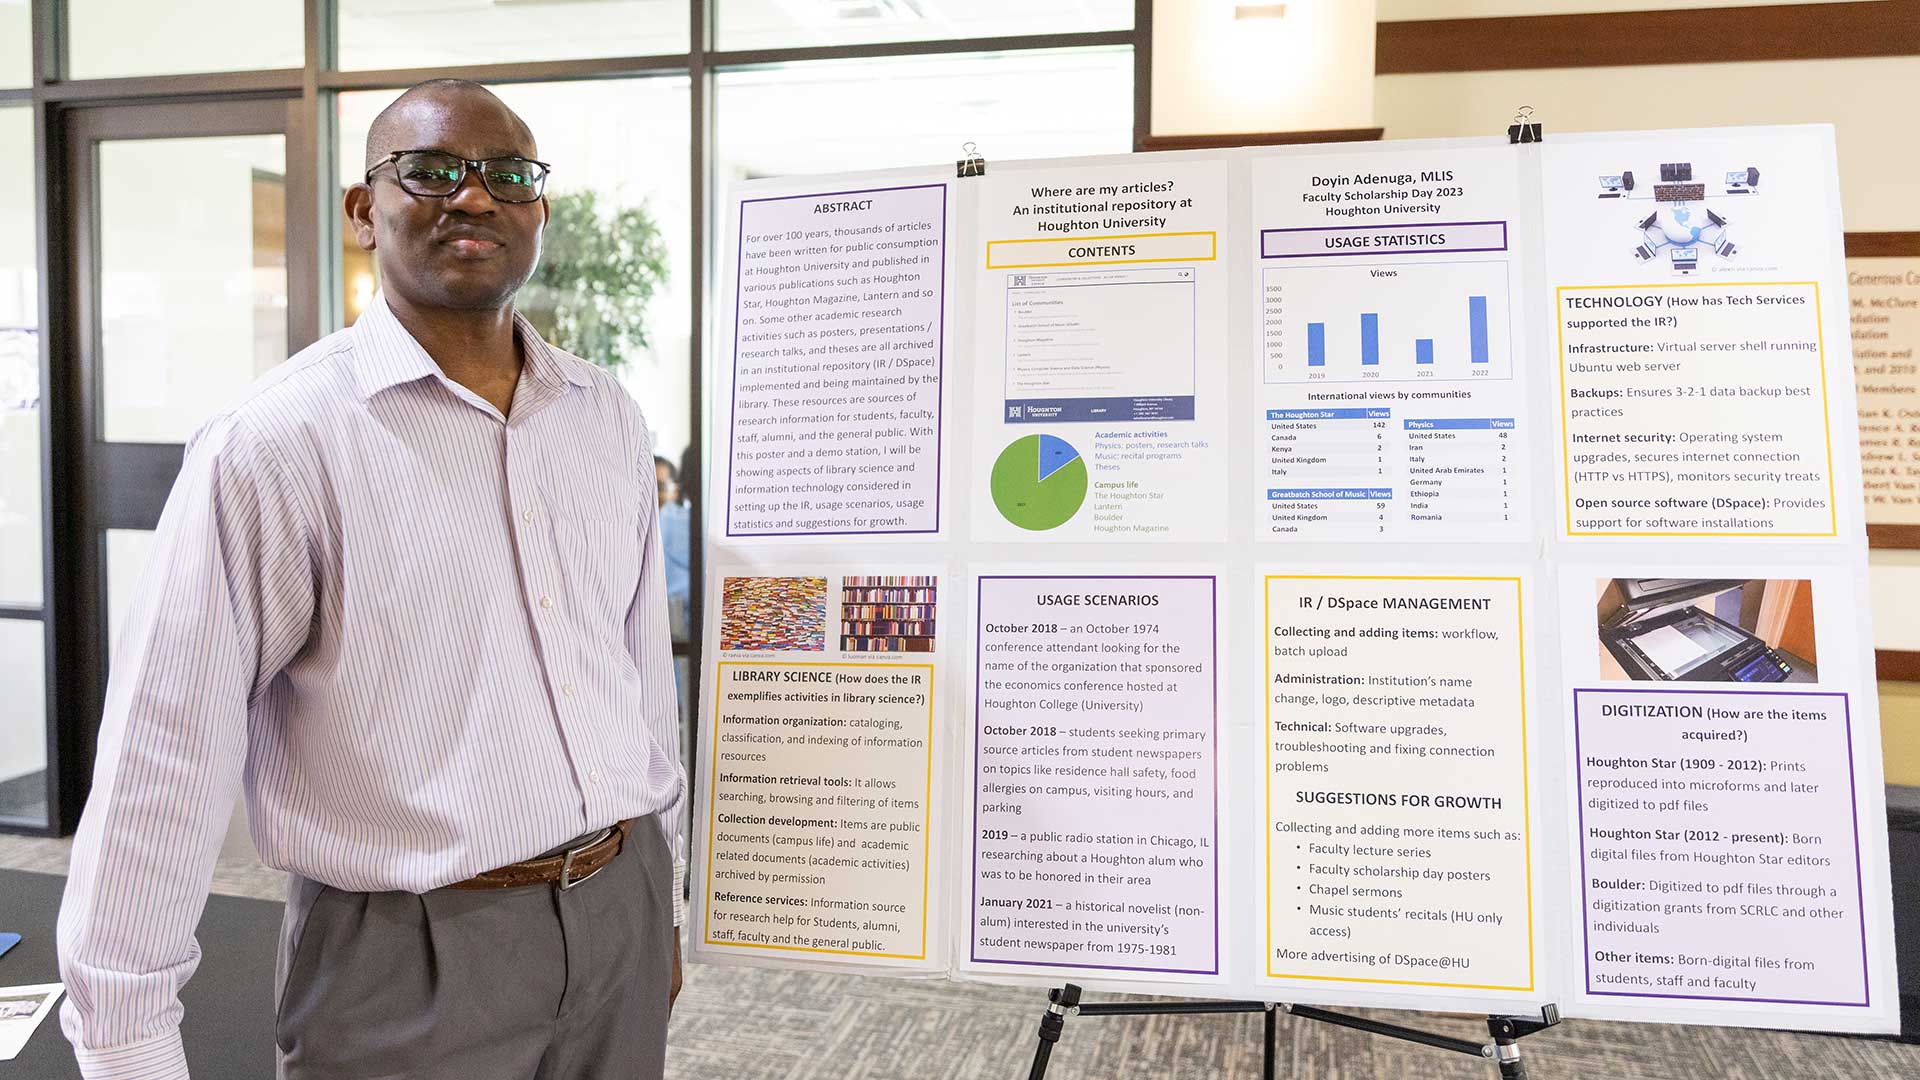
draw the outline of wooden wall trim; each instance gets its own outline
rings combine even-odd
[[[1849,257],[1887,257],[1920,256],[1920,232],[1849,232],[1845,234],[1845,255]]]
[[[1334,129],[1310,131],[1266,133],[1236,133],[1181,135],[1142,135],[1136,139],[1135,151],[1160,151],[1233,148],[1239,147],[1371,141],[1383,138],[1384,128]]]
[[[1876,549],[1920,549],[1920,525],[1892,524],[1878,524],[1870,522],[1866,526],[1869,547]]]
[[[1902,56],[1920,55],[1920,0],[1874,0],[1854,3],[1820,3],[1562,15],[1385,22],[1378,24],[1376,47],[1377,75],[1502,70]]]
[[[1891,681],[1920,682],[1920,652],[1896,650],[1875,649],[1877,679]]]

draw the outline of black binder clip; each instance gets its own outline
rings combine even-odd
[[[976,144],[972,142],[965,142],[962,148],[965,156],[956,162],[956,177],[984,176],[988,168],[986,160],[977,153]]]
[[[1530,106],[1521,106],[1514,119],[1514,123],[1509,126],[1508,131],[1510,144],[1536,143],[1543,141],[1542,124],[1532,121],[1533,111]]]

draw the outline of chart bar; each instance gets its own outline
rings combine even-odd
[[[1483,295],[1469,296],[1471,362],[1477,364],[1489,363],[1489,338],[1488,331],[1487,298]]]
[[[1395,263],[1394,277],[1378,277],[1379,267],[1361,262],[1309,266],[1284,263],[1262,267],[1263,383],[1372,382],[1511,379],[1514,354],[1510,337],[1508,266],[1501,262]],[[1063,342],[1058,346],[1064,359],[1077,359],[1084,351],[1079,342]],[[1050,308],[1035,314],[1042,321],[1055,315]],[[1044,331],[1052,324],[1035,323]]]

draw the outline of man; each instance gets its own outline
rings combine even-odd
[[[62,1021],[88,1078],[185,1078],[178,993],[198,963],[195,927],[237,786],[263,861],[291,872],[279,967],[277,1041],[283,1078],[655,1078],[662,1074],[667,1013],[679,984],[677,883],[684,790],[655,503],[649,430],[629,396],[602,372],[543,343],[512,304],[540,257],[545,172],[530,130],[476,83],[437,79],[408,90],[373,123],[365,179],[345,195],[345,212],[362,247],[374,251],[384,288],[357,323],[295,356],[195,436],[158,530],[153,560],[114,656],[91,798],[81,823],[60,921],[61,969],[70,990]]]
[[[678,475],[674,462],[662,455],[655,454],[654,458],[657,487],[657,501],[659,506],[663,507],[679,501]]]

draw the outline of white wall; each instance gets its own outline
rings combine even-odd
[[[1293,0],[1283,5],[1248,5],[1285,8],[1280,17],[1236,19],[1234,4],[1213,0],[1155,0],[1153,11],[1152,135],[1171,135],[1344,129],[1369,126],[1374,107],[1375,0]]]

